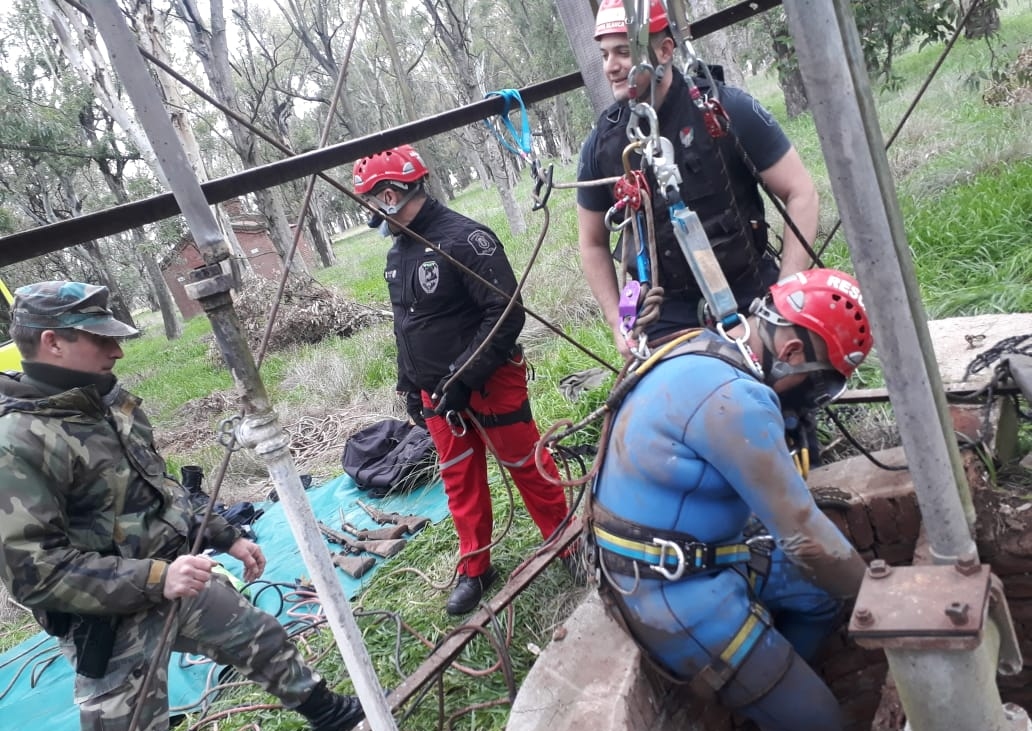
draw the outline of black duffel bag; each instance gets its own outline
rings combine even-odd
[[[357,431],[346,442],[342,457],[342,469],[355,481],[359,489],[368,491],[370,497],[381,498],[393,493],[407,492],[434,479],[437,471],[437,452],[426,428],[393,418],[388,418]]]

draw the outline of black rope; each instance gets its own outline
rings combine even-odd
[[[846,440],[873,464],[881,469],[889,471],[904,471],[908,469],[908,465],[887,465],[879,460],[865,447],[855,438],[835,412],[831,407],[824,407],[824,411]]]

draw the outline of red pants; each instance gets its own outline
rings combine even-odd
[[[427,428],[438,451],[442,478],[459,541],[460,556],[491,544],[493,515],[488,479],[485,442],[480,433],[465,416],[466,433],[458,437],[444,417],[434,415],[426,419]],[[545,538],[550,537],[567,514],[567,503],[563,488],[548,481],[539,473],[534,460],[534,448],[540,437],[536,423],[532,420],[499,426],[484,426],[487,438],[511,476],[532,518]],[[525,362],[515,364],[510,361],[498,368],[488,380],[481,392],[472,392],[469,409],[484,416],[503,415],[517,411],[528,398]],[[459,573],[478,577],[490,566],[489,551],[484,551],[460,562]],[[542,464],[549,474],[558,480],[559,474],[551,455],[546,452]],[[431,408],[430,396],[424,391],[422,397],[424,407]]]

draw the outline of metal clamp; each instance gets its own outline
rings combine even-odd
[[[652,570],[658,573],[668,580],[675,581],[682,577],[686,568],[684,553],[680,545],[676,542],[656,537],[654,537],[652,543],[660,548],[659,557],[659,564],[655,566],[649,566]],[[667,559],[671,555],[677,559],[677,566],[676,570],[672,572],[666,568],[665,563]]]
[[[221,421],[216,429],[217,435],[217,442],[228,450],[234,452],[242,449],[244,445],[237,437],[237,430],[243,421],[242,415],[235,416],[226,418]]]

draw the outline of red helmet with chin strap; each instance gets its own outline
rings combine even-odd
[[[409,189],[407,184],[421,180],[430,173],[419,154],[411,145],[406,144],[361,159],[355,163],[353,174],[355,192],[363,195],[371,193],[380,183],[387,182],[398,183],[400,188]]]
[[[771,300],[779,315],[789,323],[803,327],[819,336],[827,347],[829,364],[844,377],[848,378],[868,355],[873,344],[870,327],[857,280],[850,275],[834,269],[812,269],[781,280],[770,288]]]
[[[626,22],[627,19],[623,0],[602,0],[596,18],[594,39],[598,40],[601,36],[611,34],[628,34]],[[656,33],[668,28],[669,24],[662,0],[650,0],[649,7],[649,34]]]

